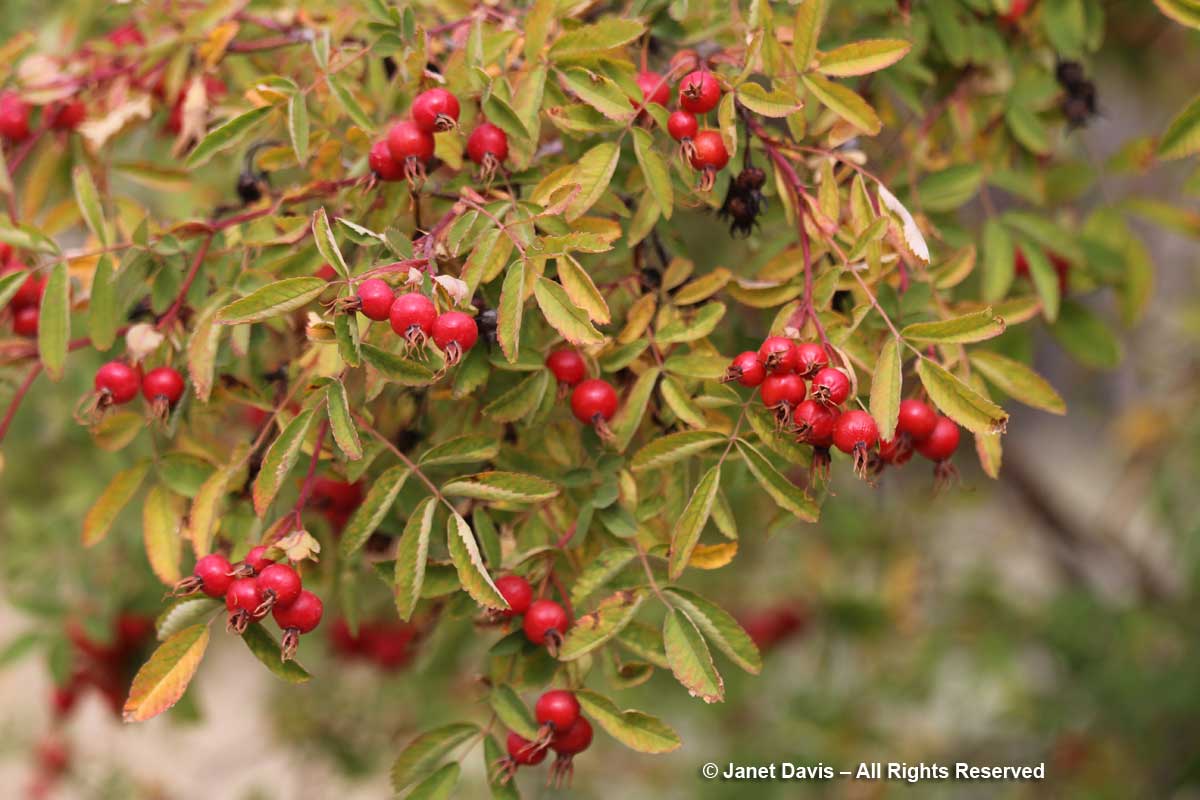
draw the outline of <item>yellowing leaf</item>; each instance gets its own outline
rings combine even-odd
[[[878,427],[880,438],[884,440],[892,439],[897,425],[902,386],[901,359],[898,341],[890,336],[884,343],[877,361],[871,387],[870,398],[870,411]]]
[[[138,722],[147,720],[171,708],[182,696],[195,673],[203,656],[209,641],[209,631],[206,624],[197,624],[183,630],[171,637],[158,648],[136,674],[123,709],[123,719],[127,722]]]
[[[484,564],[472,531],[465,519],[455,511],[447,522],[448,548],[462,585],[475,602],[484,607],[502,610],[508,609],[509,605],[496,587]]]
[[[143,537],[145,549],[152,571],[165,585],[172,586],[181,579],[179,560],[180,556],[180,534],[183,518],[183,504],[180,498],[162,486],[154,486],[149,491],[143,504]]]
[[[838,77],[847,77],[865,75],[888,67],[902,59],[911,50],[911,43],[903,40],[891,39],[870,39],[844,45],[820,56],[818,69],[823,74]]]
[[[882,123],[874,109],[859,95],[847,87],[833,82],[818,74],[808,74],[802,77],[804,84],[823,104],[864,133],[873,136],[881,131]]]
[[[150,461],[141,461],[133,466],[118,473],[109,484],[87,513],[84,520],[82,541],[85,546],[92,546],[105,538],[119,513],[129,502],[140,487],[150,467]]]
[[[573,344],[584,346],[598,344],[604,340],[603,335],[594,328],[586,312],[574,304],[564,288],[559,284],[543,276],[538,276],[534,285],[534,294],[539,307],[549,324],[567,340]]]
[[[930,398],[941,411],[968,430],[978,433],[995,433],[1004,431],[1008,418],[1007,412],[980,394],[940,365],[926,358],[919,358],[917,365],[917,373]]]

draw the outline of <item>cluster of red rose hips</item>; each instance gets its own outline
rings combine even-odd
[[[527,640],[536,646],[546,646],[551,653],[555,653],[570,625],[570,617],[562,605],[550,599],[533,599],[533,590],[527,579],[517,575],[506,575],[495,580],[496,588],[510,607],[496,614],[498,618],[509,620],[523,616],[522,627]]]
[[[21,285],[8,303],[8,307],[12,312],[12,326],[14,334],[25,337],[36,337],[38,332],[40,306],[45,287],[46,279],[31,273]],[[10,244],[0,242],[0,274],[26,270],[27,266],[16,257]],[[0,98],[0,115],[3,115],[3,102]]]
[[[374,143],[369,152],[369,167],[380,180],[389,181],[407,180],[415,189],[424,181],[429,163],[434,158],[435,144],[434,133],[456,129],[461,108],[457,96],[445,89],[438,87],[424,91],[415,98],[411,106],[408,119],[397,121],[389,129],[386,137]],[[504,130],[485,120],[476,127],[468,138],[466,147],[468,157],[479,166],[485,180],[490,180],[508,154],[508,140]]]
[[[397,295],[382,278],[369,278],[359,285],[354,306],[369,319],[375,321],[389,321],[394,332],[403,337],[410,348],[419,350],[430,337],[444,354],[448,366],[456,365],[478,340],[478,327],[473,317],[459,311],[447,311],[439,314],[432,299],[419,292],[407,292]]]
[[[391,671],[399,670],[410,663],[416,654],[416,647],[421,631],[418,626],[396,620],[363,622],[360,626],[357,634],[352,633],[346,619],[336,619],[330,630],[330,641],[334,653],[346,660],[364,659],[382,670]]]
[[[852,391],[850,379],[843,370],[830,366],[827,350],[815,342],[798,343],[787,337],[771,336],[766,339],[758,351],[746,351],[735,357],[722,380],[758,389],[763,404],[774,411],[780,427],[792,431],[798,440],[814,447],[813,468],[824,473],[829,467],[829,448],[833,446],[854,457],[856,472],[863,477],[880,472],[885,464],[900,465],[910,460],[914,448],[935,464],[935,474],[941,482],[954,474],[949,461],[959,444],[960,430],[952,420],[935,412],[928,404],[916,399],[901,400],[897,427],[892,438],[881,442],[877,425],[870,414],[860,409],[840,410]]]
[[[687,74],[680,83],[678,99],[680,107],[669,115],[667,128],[669,135],[680,144],[681,153],[686,162],[701,173],[700,187],[704,192],[712,188],[716,173],[726,166],[730,157],[720,133],[713,129],[700,129],[697,116],[706,114],[717,107],[722,94],[717,78],[709,71],[701,69]],[[665,90],[652,96],[646,93],[647,100],[665,105],[670,96]],[[638,78],[644,94],[647,90],[642,76],[659,77],[653,73],[643,73]]]
[[[619,404],[617,393],[611,384],[599,378],[586,379],[587,367],[582,357],[575,349],[561,348],[551,352],[545,360],[545,364],[562,388],[571,390],[570,402],[573,415],[582,423],[593,426],[603,439],[610,435],[606,424],[615,415]]]
[[[185,389],[185,383],[181,374],[170,366],[161,366],[150,370],[143,375],[140,368],[119,360],[113,360],[102,365],[95,374],[93,384],[95,391],[86,401],[83,409],[78,416],[83,422],[94,422],[106,409],[132,401],[140,391],[150,406],[152,416],[159,421],[165,420],[170,410],[180,401]]]
[[[300,576],[291,565],[274,562],[266,546],[257,546],[250,549],[243,561],[234,566],[224,555],[211,554],[198,559],[192,575],[175,585],[174,596],[186,596],[200,591],[212,598],[224,598],[228,615],[227,629],[241,635],[251,623],[263,619],[269,612],[284,634],[281,644],[282,661],[292,660],[297,649],[300,635],[310,632],[319,625],[323,612],[323,603],[317,595],[303,588]]]
[[[7,91],[0,94],[0,137],[14,144],[28,140],[32,134],[30,122],[32,107],[15,92]],[[42,122],[48,129],[59,131],[74,131],[86,117],[86,107],[82,101],[77,99],[70,99],[46,105],[42,113]]]
[[[582,714],[579,702],[574,693],[566,690],[552,690],[542,694],[535,706],[535,717],[540,726],[537,740],[531,741],[515,732],[509,732],[506,742],[507,757],[503,758],[498,765],[500,781],[505,782],[511,779],[519,766],[531,766],[539,764],[545,759],[548,750],[553,750],[556,754],[547,783],[559,786],[570,783],[573,772],[573,757],[590,747],[593,736],[592,726]]]

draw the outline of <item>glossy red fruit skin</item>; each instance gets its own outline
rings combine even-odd
[[[12,92],[5,92],[0,95],[0,136],[12,142],[20,142],[26,140],[30,134],[29,123],[30,107],[16,94]]]
[[[555,631],[560,635],[565,633],[569,625],[569,618],[564,608],[556,602],[550,600],[543,599],[532,602],[525,614],[523,625],[523,630],[527,640],[536,645],[542,645],[546,643],[546,637],[550,631]]]
[[[850,382],[845,373],[838,369],[829,366],[818,371],[811,380],[815,396],[819,387],[824,390],[823,395],[826,401],[830,404],[836,406],[840,405],[848,398],[850,390]]]
[[[729,160],[729,154],[719,133],[715,130],[705,129],[697,133],[693,138],[693,144],[694,152],[691,158],[692,167],[699,170],[708,169],[718,171],[725,167]]]
[[[229,586],[225,596],[227,611],[232,612],[243,611],[253,617],[257,608],[261,605],[264,598],[255,578],[235,578]]]
[[[825,405],[809,398],[798,404],[793,411],[792,418],[794,423],[802,428],[802,440],[816,446],[827,447],[831,445],[834,427],[838,417],[837,413]]]
[[[449,311],[438,316],[434,322],[432,332],[432,337],[436,345],[443,351],[447,350],[452,344],[456,344],[461,352],[465,352],[471,349],[478,339],[478,328],[474,319],[465,313],[456,311]]]
[[[302,589],[301,579],[295,570],[287,564],[274,563],[266,566],[256,577],[259,588],[265,597],[269,594],[274,597],[276,607],[289,605],[297,599]]]
[[[677,109],[668,116],[668,133],[674,140],[682,142],[686,139],[693,139],[698,131],[698,121],[692,113]]]
[[[579,421],[585,424],[592,424],[598,420],[609,421],[617,411],[618,401],[615,389],[605,381],[600,379],[588,379],[578,384],[572,392],[571,401],[572,412]]]
[[[434,323],[438,316],[433,301],[425,295],[414,292],[397,295],[389,312],[390,323],[393,331],[402,336],[406,336],[414,326],[426,337],[431,335]]]
[[[793,373],[769,375],[763,382],[760,388],[760,394],[764,405],[771,408],[783,405],[793,407],[798,406],[805,398],[807,390],[803,379]]]
[[[591,725],[585,717],[580,716],[572,726],[563,733],[552,738],[550,746],[557,754],[569,756],[584,752],[590,745],[593,737],[593,730]]]
[[[476,164],[483,165],[489,153],[498,162],[503,162],[508,154],[508,142],[506,133],[500,128],[488,122],[483,122],[474,129],[468,139],[467,150],[469,158]]]
[[[740,385],[751,388],[760,386],[766,377],[766,369],[755,351],[744,351],[734,358],[726,375],[737,374],[736,380]]]
[[[233,568],[228,559],[219,554],[210,554],[198,560],[192,574],[201,581],[201,591],[207,596],[216,598],[225,596],[234,579],[231,574]]]
[[[445,89],[438,87],[422,92],[414,99],[410,112],[411,119],[420,129],[431,134],[441,130],[449,130],[457,122],[460,112],[459,102],[455,95]]]
[[[137,371],[133,368],[121,361],[111,361],[98,368],[94,380],[95,391],[107,393],[110,402],[114,404],[123,404],[132,400],[138,393],[141,382]]]
[[[35,337],[38,332],[38,326],[40,315],[38,307],[24,307],[16,311],[13,318],[13,330],[16,335],[27,337]]]
[[[920,400],[910,398],[902,400],[899,407],[897,434],[907,434],[914,444],[925,440],[932,434],[937,423],[938,415],[929,405]]]
[[[551,352],[547,357],[545,363],[558,382],[571,386],[575,386],[586,377],[586,365],[584,359],[577,351],[567,348],[563,348]]]
[[[552,690],[544,693],[540,696],[535,705],[535,718],[540,725],[549,725],[556,731],[565,732],[580,718],[581,707],[574,693],[566,690]]]
[[[879,457],[886,463],[898,466],[908,462],[911,458],[913,453],[912,447],[901,447],[898,439],[891,440],[881,440],[879,444]]]
[[[388,320],[390,316],[390,311],[395,299],[393,290],[386,282],[378,278],[372,278],[362,282],[357,291],[357,296],[360,300],[362,314],[373,321],[381,321]]]
[[[185,389],[184,380],[178,371],[170,367],[162,366],[147,372],[142,381],[142,392],[147,401],[152,402],[164,397],[169,405],[174,406],[182,396]]]
[[[370,149],[368,161],[370,169],[381,181],[400,181],[405,179],[403,164],[395,160],[392,156],[388,141],[384,139],[374,143]]]
[[[868,413],[860,409],[852,409],[841,414],[834,426],[833,440],[836,447],[846,453],[852,453],[857,448],[870,448],[876,445],[878,441],[878,429],[873,417]]]
[[[387,139],[389,151],[393,159],[401,164],[408,158],[412,157],[422,162],[427,162],[433,157],[435,148],[435,141],[432,134],[423,130],[410,120],[403,120],[394,124],[389,130]]]
[[[828,355],[823,346],[815,342],[802,342],[796,344],[796,350],[797,362],[796,371],[804,377],[812,377],[820,370],[828,366]]]
[[[939,415],[933,431],[926,439],[915,446],[922,456],[932,461],[939,462],[951,459],[960,444],[961,433],[958,425],[946,416]]]
[[[254,574],[258,574],[264,569],[275,562],[266,556],[268,548],[262,545],[253,547],[249,550],[244,559],[244,563],[251,568]]]
[[[706,113],[716,107],[721,98],[721,90],[718,82],[712,73],[702,70],[697,70],[684,77],[679,86],[679,104],[683,110],[696,114]]]
[[[795,342],[789,338],[777,336],[772,336],[765,339],[758,352],[758,359],[771,374],[783,374],[795,372],[799,362]]]
[[[495,584],[502,597],[508,602],[510,608],[500,612],[500,617],[509,618],[525,614],[533,600],[533,589],[526,578],[516,575],[507,575],[496,579]]]
[[[665,107],[670,101],[670,89],[667,83],[660,74],[652,71],[640,71],[636,78],[636,83],[641,91],[646,103],[655,103]],[[631,97],[630,102],[636,108],[642,104]]]
[[[536,747],[534,743],[514,732],[508,732],[506,746],[507,753],[514,763],[524,766],[531,766],[539,764],[545,759],[549,749]]]
[[[75,99],[62,102],[47,111],[49,124],[52,129],[62,131],[74,131],[86,117],[87,109],[83,101]]]
[[[272,612],[274,619],[281,629],[288,630],[293,629],[302,634],[310,632],[318,626],[323,615],[323,603],[319,597],[311,592],[303,589],[293,602],[285,606],[276,605]]]

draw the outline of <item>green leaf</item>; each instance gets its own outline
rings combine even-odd
[[[632,19],[625,19],[615,16],[606,16],[594,24],[584,25],[562,34],[552,45],[549,52],[551,60],[560,62],[590,57],[623,45],[640,37],[645,32],[645,26],[639,21]]]
[[[323,292],[327,285],[323,279],[315,277],[296,277],[275,282],[262,287],[248,295],[220,309],[217,314],[217,321],[224,325],[232,325],[259,322],[286,314],[309,304]]]
[[[943,344],[948,343],[969,343],[978,342],[993,338],[1003,333],[1006,327],[1006,322],[989,308],[945,320],[910,324],[901,330],[901,336],[912,341]]]
[[[58,381],[63,377],[70,336],[70,316],[69,277],[66,261],[59,261],[51,270],[45,286],[39,310],[38,329],[38,344],[39,356],[48,376],[53,381]]]
[[[114,287],[112,260],[108,255],[102,255],[98,260],[92,283],[88,307],[88,333],[93,345],[99,351],[106,351],[111,348],[115,340],[118,323],[118,304]],[[0,290],[0,306],[4,306],[3,293]]]
[[[84,517],[82,541],[85,546],[95,545],[105,538],[122,509],[130,502],[140,487],[151,466],[150,461],[140,461],[132,466],[116,474]]]
[[[559,488],[554,484],[541,478],[526,474],[512,472],[489,471],[454,479],[441,488],[445,495],[453,497],[466,497],[482,500],[521,503],[538,503],[554,498],[559,492]]]
[[[668,753],[677,749],[683,744],[677,733],[669,726],[657,718],[636,710],[621,710],[609,699],[589,689],[579,689],[575,693],[586,716],[597,723],[602,729],[619,742],[638,752],[650,754]]]
[[[622,453],[627,449],[643,418],[660,373],[659,368],[649,368],[640,375],[609,424],[612,435],[612,445],[615,450]]]
[[[388,381],[407,386],[424,386],[434,382],[435,373],[427,367],[411,359],[394,354],[364,342],[361,346],[362,357]]]
[[[82,216],[88,227],[104,247],[109,244],[109,237],[100,198],[93,179],[85,164],[79,164],[72,171],[74,194]]]
[[[477,725],[466,723],[454,723],[431,730],[418,736],[404,748],[391,768],[391,780],[393,791],[399,792],[405,789],[423,775],[433,769],[435,765],[457,747],[479,734],[480,730]]]
[[[505,610],[509,608],[508,604],[497,589],[484,564],[472,531],[464,518],[454,511],[447,523],[448,548],[462,585],[475,602],[486,608]]]
[[[976,351],[970,355],[971,364],[994,385],[1010,397],[1027,405],[1055,414],[1066,414],[1066,402],[1043,377],[1024,364],[994,352],[986,351]]]
[[[419,458],[418,463],[424,466],[472,463],[494,459],[499,452],[499,443],[493,436],[482,434],[469,434],[454,438],[430,448]]]
[[[334,314],[334,330],[340,356],[348,367],[355,368],[361,366],[361,344],[357,320],[353,314]]]
[[[340,548],[343,558],[349,557],[361,547],[386,517],[411,472],[407,466],[397,465],[387,470],[374,480],[360,506],[355,510],[342,534]]]
[[[556,259],[556,270],[564,290],[574,305],[585,312],[589,319],[595,323],[606,324],[611,321],[611,314],[604,296],[597,288],[588,273],[574,257],[564,254]]]
[[[483,102],[483,111],[488,120],[502,129],[510,136],[518,140],[526,140],[530,138],[531,134],[524,121],[504,98],[498,94],[492,92],[487,94]]]
[[[571,661],[579,658],[601,646],[618,634],[633,619],[645,598],[644,593],[637,590],[620,590],[601,601],[595,610],[576,619],[569,629],[560,647],[558,656],[561,661]]]
[[[819,36],[824,20],[827,0],[803,0],[796,9],[793,28],[792,61],[797,70],[802,73],[808,71],[816,58]]]
[[[500,423],[515,422],[533,412],[541,403],[549,384],[549,371],[542,369],[533,372],[483,408],[482,414]]]
[[[958,164],[928,175],[919,182],[918,189],[921,207],[930,212],[937,213],[953,211],[968,202],[978,191],[982,183],[983,176],[980,167],[974,164]]]
[[[223,600],[210,598],[201,594],[178,599],[160,613],[155,622],[157,641],[164,641],[185,628],[204,622],[206,618],[213,617],[217,611],[224,610],[225,604]]]
[[[911,50],[912,44],[906,41],[895,39],[868,39],[844,45],[826,53],[820,54],[818,70],[825,75],[837,77],[861,76],[881,70],[898,62]]]
[[[620,148],[616,141],[606,141],[594,146],[581,157],[571,172],[568,182],[579,184],[581,192],[570,202],[564,215],[568,221],[573,221],[581,216],[593,206],[607,190],[619,160]]]
[[[655,438],[635,453],[630,462],[630,467],[634,472],[665,467],[678,462],[717,445],[727,443],[729,437],[718,431],[699,430],[674,433]]]
[[[812,447],[796,441],[794,436],[780,429],[775,413],[760,404],[752,403],[745,408],[746,419],[761,443],[796,468],[811,465]]]
[[[562,71],[561,78],[567,89],[585,103],[598,111],[606,117],[620,121],[630,120],[634,113],[634,108],[631,104],[630,99],[612,80],[603,75],[578,67]]]
[[[272,111],[271,105],[252,109],[228,120],[210,131],[197,145],[186,158],[185,165],[188,169],[193,169],[204,164],[217,153],[237,143]]]
[[[655,331],[654,337],[657,342],[667,344],[688,342],[698,340],[712,333],[723,318],[726,312],[726,307],[723,303],[712,301],[703,305],[690,319],[680,318],[673,320]]]
[[[819,509],[806,495],[803,491],[784,476],[754,447],[742,439],[737,439],[736,445],[747,465],[765,491],[781,506],[803,521],[815,522],[819,515]]]
[[[483,233],[477,241],[463,266],[460,276],[468,285],[468,294],[473,295],[481,283],[492,280],[503,267],[514,249],[512,239],[498,228],[490,228]]]
[[[1059,317],[1051,329],[1056,340],[1074,359],[1086,366],[1097,369],[1113,369],[1119,365],[1123,357],[1123,348],[1121,342],[1107,324],[1094,312],[1086,306],[1073,300],[1063,302]]]
[[[757,83],[747,82],[739,86],[737,90],[737,98],[738,102],[758,115],[771,118],[784,118],[803,109],[803,103],[791,92],[784,89],[777,84],[775,88],[769,92]]]
[[[897,425],[902,386],[901,366],[902,362],[898,340],[889,336],[881,349],[875,368],[870,391],[870,412],[878,427],[880,438],[884,440],[892,440]]]
[[[563,287],[559,284],[543,276],[538,276],[534,284],[534,294],[538,305],[549,324],[568,341],[579,346],[595,345],[604,341],[604,336],[596,330],[585,312],[573,303]]]
[[[710,516],[720,483],[721,472],[719,463],[709,469],[697,484],[687,504],[680,515],[676,520],[672,530],[669,555],[669,576],[671,580],[677,580],[687,568],[690,557]]]
[[[1057,271],[1044,251],[1026,238],[1023,242],[1022,252],[1028,265],[1029,276],[1041,301],[1042,313],[1047,321],[1052,322],[1057,319],[1061,302],[1061,288]]]
[[[206,624],[197,624],[180,631],[159,646],[134,677],[122,714],[125,722],[141,722],[157,716],[175,705],[185,692],[201,661],[209,641],[209,630]]]
[[[461,769],[459,764],[451,762],[444,765],[423,780],[406,796],[406,800],[447,800],[452,797],[460,777]]]
[[[326,75],[326,82],[341,105],[353,122],[369,135],[375,130],[373,123],[351,91],[344,83],[340,75]]]
[[[806,88],[825,105],[841,117],[867,135],[874,136],[882,130],[882,123],[874,109],[859,95],[847,87],[833,82],[818,74],[805,74],[802,79]]]
[[[207,555],[211,550],[212,539],[218,522],[217,515],[218,507],[234,477],[241,470],[241,459],[245,454],[245,447],[234,450],[234,455],[229,464],[215,471],[202,485],[194,498],[189,518],[188,529],[192,544],[193,551],[197,558]]]
[[[312,229],[314,242],[323,259],[334,268],[343,279],[350,279],[350,271],[340,251],[325,209],[321,207],[315,211],[312,218]]]
[[[1051,146],[1049,134],[1045,125],[1039,116],[1027,106],[1014,104],[1007,109],[1005,113],[1006,124],[1016,140],[1029,151],[1037,155],[1048,155],[1051,151]]]
[[[1008,418],[1007,412],[980,394],[937,363],[922,357],[917,361],[917,373],[930,398],[941,411],[963,427],[975,433],[995,433],[1004,431]]]
[[[652,136],[643,129],[636,127],[632,130],[635,155],[648,187],[664,218],[670,220],[673,209],[673,189],[669,170],[664,160],[654,148]]]
[[[1154,0],[1155,4],[1163,14],[1179,24],[1195,29],[1200,30],[1200,8],[1196,7],[1193,0]]]
[[[671,669],[676,678],[693,697],[697,697],[708,703],[721,702],[724,698],[723,681],[713,662],[711,654],[697,627],[688,615],[677,608],[670,608],[664,621],[663,639],[666,656]]]
[[[635,549],[619,546],[604,550],[590,560],[577,577],[571,588],[571,604],[577,607],[594,592],[615,576],[638,555]]]
[[[489,704],[505,727],[531,741],[536,739],[538,734],[538,724],[535,718],[526,705],[508,684],[500,684],[493,687],[489,695]]]
[[[306,95],[302,92],[297,92],[288,99],[288,128],[293,150],[300,165],[304,166],[308,161],[309,141],[309,118],[306,103]]]
[[[6,307],[13,296],[20,290],[22,286],[29,277],[29,273],[24,270],[15,270],[0,276],[0,308]],[[111,275],[111,264],[108,271]],[[100,260],[108,260],[105,256]],[[96,271],[99,272],[99,266]]]
[[[335,379],[327,385],[326,398],[328,417],[335,442],[349,460],[360,460],[364,454],[357,429],[352,419],[346,389],[340,380]]]
[[[426,571],[429,541],[437,508],[436,497],[427,497],[416,506],[408,520],[397,548],[394,577],[394,596],[399,615],[405,622],[410,619],[420,598]]]
[[[315,407],[299,412],[284,428],[268,449],[263,459],[260,470],[254,481],[252,489],[253,504],[257,516],[263,517],[274,500],[276,495],[299,457],[304,441],[316,413]]]
[[[253,655],[277,677],[291,684],[303,684],[311,679],[311,675],[294,660],[282,661],[280,645],[261,623],[253,623],[247,627],[241,638]]]
[[[147,492],[142,511],[144,548],[153,573],[167,586],[173,586],[181,579],[180,562],[180,535],[184,511],[180,498],[161,485],[155,485]]]
[[[1186,157],[1200,152],[1200,96],[1196,96],[1171,122],[1158,143],[1158,154],[1160,159],[1171,160]],[[1197,20],[1197,27],[1200,27],[1200,8],[1195,13]]]
[[[985,302],[995,302],[1007,296],[1013,282],[1015,273],[1015,252],[1012,236],[1000,220],[993,217],[986,221],[983,231],[983,250],[984,256],[981,294]]]
[[[519,340],[525,300],[525,289],[526,279],[525,260],[521,258],[513,262],[508,268],[502,286],[497,315],[497,339],[502,351],[509,363],[515,363],[519,356]]]
[[[706,638],[742,669],[752,674],[758,674],[762,667],[761,656],[754,642],[732,615],[703,597],[688,590],[673,586],[663,590],[670,596],[698,627]]]

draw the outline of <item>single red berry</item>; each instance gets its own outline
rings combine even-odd
[[[302,634],[310,632],[318,626],[323,614],[323,603],[318,596],[309,591],[305,590],[300,592],[293,602],[285,606],[276,605],[273,610],[273,617],[281,629],[295,632]]]
[[[878,429],[872,416],[865,411],[858,409],[852,409],[841,414],[834,425],[833,436],[834,444],[845,453],[852,453],[858,449],[868,449],[874,446],[878,441]]]
[[[933,430],[927,438],[916,445],[918,452],[930,461],[941,462],[950,459],[954,454],[960,442],[961,433],[959,427],[954,421],[943,415],[939,415]]]
[[[117,48],[124,48],[134,46],[141,46],[145,44],[145,40],[135,23],[131,22],[113,29],[104,37]]]
[[[256,578],[260,590],[269,608],[289,605],[297,599],[302,589],[302,584],[299,575],[289,564],[273,563],[264,567]]]
[[[937,425],[938,417],[935,411],[925,402],[915,399],[905,399],[900,402],[896,433],[907,435],[914,444],[924,441],[931,435]]]
[[[204,594],[215,598],[225,596],[234,579],[231,573],[233,568],[228,559],[219,554],[209,554],[199,559],[196,564],[192,576],[200,582],[199,588]]]
[[[540,599],[531,603],[525,614],[523,625],[523,630],[527,639],[536,646],[546,644],[548,638],[554,639],[562,637],[569,625],[569,618],[564,608],[556,602],[544,599]]]
[[[488,122],[483,122],[473,130],[467,141],[467,150],[469,158],[475,163],[485,167],[489,161],[494,161],[497,165],[505,160],[508,154],[508,142],[506,133],[500,128]]]
[[[797,405],[792,414],[792,421],[797,427],[799,440],[820,447],[829,447],[832,443],[833,433],[838,414],[827,406],[815,400],[808,399]]]
[[[76,99],[71,99],[55,105],[47,110],[49,124],[52,129],[62,131],[74,131],[86,117],[87,109],[83,101]]]
[[[162,366],[147,372],[142,381],[142,392],[147,401],[154,402],[160,398],[165,399],[169,406],[174,406],[182,396],[185,388],[184,380],[178,371],[170,367]]]
[[[696,114],[706,113],[716,107],[721,97],[721,90],[718,82],[712,73],[705,70],[698,70],[684,77],[679,86],[679,104],[686,111]]]
[[[563,348],[551,352],[547,357],[545,363],[558,382],[571,386],[576,385],[586,377],[586,365],[583,358],[577,351],[567,348]]]
[[[30,136],[29,122],[30,106],[14,92],[5,92],[0,95],[0,136],[12,142],[20,142],[25,140]]]
[[[13,320],[13,332],[19,336],[34,337],[38,334],[38,326],[40,314],[37,307],[30,306],[21,308],[15,312]]]
[[[326,263],[321,266],[314,274],[314,276],[326,281],[331,281],[337,278],[338,274],[334,267],[330,264]]]
[[[593,736],[593,730],[591,725],[585,717],[580,716],[571,727],[551,740],[550,747],[561,756],[572,756],[584,751],[590,746]]]
[[[413,101],[410,113],[413,122],[421,129],[429,133],[451,130],[456,127],[460,111],[459,102],[455,95],[443,88],[438,87],[421,92]]]
[[[544,693],[540,696],[535,705],[535,715],[537,722],[541,725],[549,725],[554,731],[565,732],[580,718],[581,710],[579,702],[574,693],[566,690],[552,690]]]
[[[533,598],[533,591],[529,582],[523,577],[516,575],[507,575],[496,579],[495,584],[501,595],[509,605],[509,609],[500,612],[500,616],[507,618],[518,616],[523,614],[528,610]]]
[[[405,179],[404,164],[395,160],[392,156],[387,138],[374,143],[370,149],[368,161],[370,169],[382,181],[399,181]]]
[[[796,371],[804,377],[810,378],[820,370],[828,366],[828,355],[824,348],[821,344],[813,342],[801,342],[796,345],[797,362]]]
[[[758,360],[763,364],[767,371],[776,374],[782,374],[795,372],[798,365],[798,353],[795,342],[789,338],[778,336],[771,336],[764,341],[758,352]]]
[[[902,465],[910,460],[914,449],[899,437],[891,440],[881,440],[879,444],[879,457],[883,462],[897,466]]]
[[[362,282],[357,291],[357,296],[360,300],[362,313],[368,318],[375,321],[381,321],[388,320],[394,300],[394,292],[386,282],[378,278],[372,278]]]
[[[763,381],[759,391],[764,405],[770,408],[777,408],[781,407],[791,409],[799,405],[805,398],[807,390],[803,379],[793,373],[768,375]]]
[[[268,547],[259,545],[251,548],[247,553],[243,561],[244,566],[248,567],[252,575],[256,575],[275,561],[267,557]]]
[[[618,401],[615,389],[606,381],[599,379],[588,379],[578,384],[572,392],[571,401],[572,410],[576,418],[585,424],[594,424],[610,420],[617,411]]]
[[[405,338],[410,344],[418,345],[424,342],[432,333],[434,323],[438,315],[433,301],[425,295],[414,292],[410,292],[396,296],[389,313],[390,323],[393,331]]]
[[[539,764],[545,759],[548,749],[539,747],[529,740],[514,732],[509,732],[506,743],[507,753],[514,763],[523,766],[531,766]]]
[[[422,163],[429,161],[434,156],[435,142],[433,135],[417,126],[413,121],[403,120],[394,124],[389,130],[387,140],[390,154],[395,161],[403,164],[410,158]]]
[[[851,385],[846,373],[839,369],[831,367],[827,367],[818,371],[812,379],[812,389],[814,399],[835,406],[841,405],[849,396]]]
[[[242,578],[235,578],[228,587],[225,597],[227,610],[231,613],[244,612],[244,615],[253,618],[257,617],[256,611],[262,603],[264,598],[255,578],[246,577]]]
[[[640,71],[636,78],[636,82],[646,103],[655,103],[665,107],[670,101],[670,89],[666,82],[660,74],[652,71]],[[642,104],[631,97],[630,102],[635,108]]]
[[[691,157],[691,165],[698,170],[708,170],[714,172],[721,170],[729,162],[729,154],[719,132],[710,129],[706,129],[698,132],[693,138],[693,147],[694,151]]]
[[[105,396],[110,404],[123,404],[128,402],[136,396],[140,387],[140,377],[137,370],[122,361],[110,361],[99,368],[95,375],[94,382],[95,390]]]
[[[465,353],[471,349],[478,339],[478,328],[474,318],[462,312],[450,311],[439,315],[433,323],[432,337],[437,347],[445,353],[450,364],[457,363]]]
[[[668,133],[674,140],[682,142],[687,139],[694,139],[698,131],[698,122],[694,115],[686,111],[676,110],[669,115],[668,122]]]
[[[744,386],[752,388],[762,384],[766,375],[766,369],[755,351],[745,351],[736,356],[727,369],[722,381],[727,382],[737,381]]]

